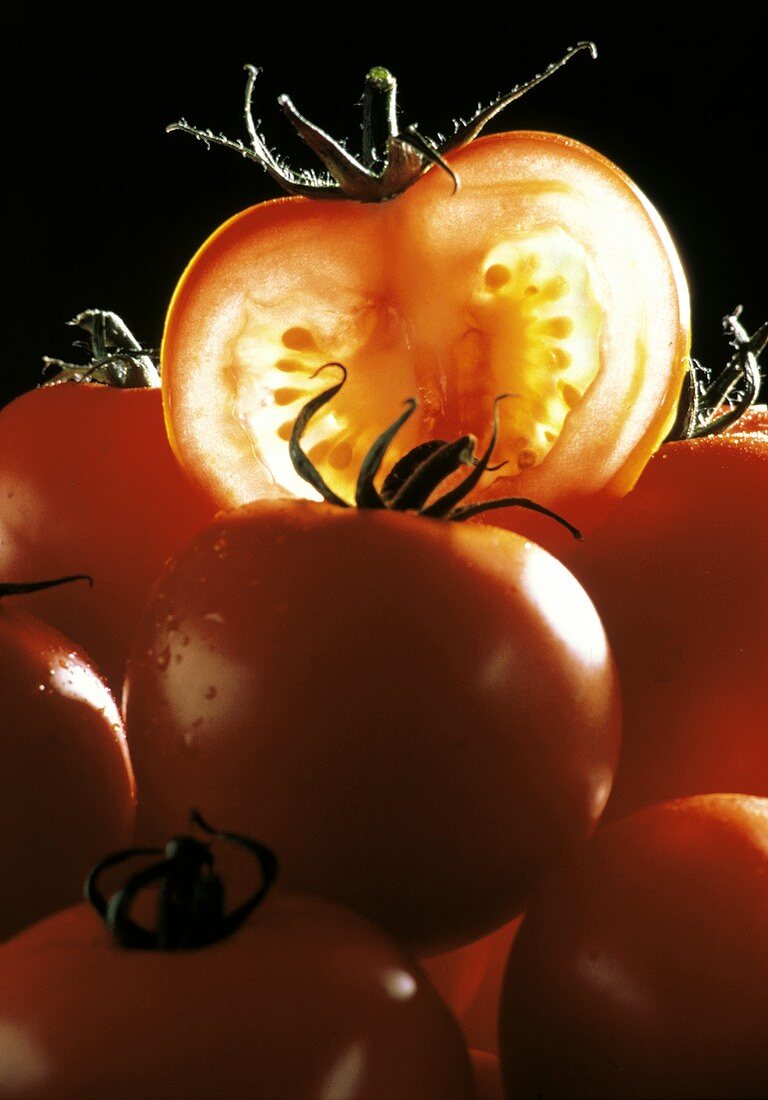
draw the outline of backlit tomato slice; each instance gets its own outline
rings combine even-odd
[[[502,392],[513,395],[499,406],[500,436],[493,463],[503,463],[488,494],[533,497],[585,528],[631,485],[665,433],[679,392],[689,340],[688,291],[675,250],[657,212],[624,174],[598,153],[564,136],[517,131],[482,138],[448,158],[462,184],[455,194],[447,174],[431,170],[396,200],[375,204],[285,198],[248,209],[220,227],[192,260],[175,293],[167,319],[162,356],[166,416],[173,444],[184,464],[223,505],[235,505],[265,496],[312,495],[290,465],[286,442],[300,408],[328,382],[312,374],[328,361],[341,361],[349,380],[334,407],[316,418],[305,439],[313,462],[322,464],[332,489],[349,497],[361,457],[406,397],[418,397],[419,410],[393,446],[392,460],[426,437],[452,439],[467,431],[487,440],[493,399]],[[517,526],[517,510],[499,521]]]

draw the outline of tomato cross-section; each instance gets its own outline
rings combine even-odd
[[[688,295],[679,260],[659,215],[629,179],[601,155],[565,137],[535,132],[513,132],[482,138],[448,157],[461,183],[455,194],[448,174],[432,169],[395,200],[373,204],[288,197],[254,207],[228,221],[204,244],[183,275],[168,313],[162,353],[166,417],[173,445],[187,468],[226,506],[266,496],[312,495],[291,468],[286,442],[301,407],[327,384],[315,371],[329,361],[341,362],[349,374],[345,392],[306,434],[311,459],[327,468],[329,485],[348,496],[362,455],[406,397],[418,398],[418,411],[396,442],[402,453],[426,438],[453,438],[468,431],[487,441],[493,400],[501,392],[513,395],[499,408],[500,434],[486,496],[525,496],[562,511],[572,522],[588,528],[634,481],[669,425],[681,384],[689,345]],[[500,522],[517,525],[517,512]]]

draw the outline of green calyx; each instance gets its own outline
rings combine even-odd
[[[762,383],[759,356],[768,344],[768,322],[764,323],[751,336],[740,322],[742,307],[738,306],[722,320],[724,332],[734,352],[726,366],[713,377],[711,372],[695,360],[690,361],[684,381],[675,421],[664,442],[670,442],[702,438],[720,433],[735,423],[758,399]]]
[[[289,194],[328,199],[349,199],[362,202],[379,202],[391,199],[404,192],[433,165],[448,173],[456,192],[460,181],[444,157],[473,141],[495,115],[560,69],[578,53],[586,50],[594,59],[597,50],[592,42],[579,42],[561,58],[525,84],[519,85],[484,108],[480,108],[466,121],[456,122],[452,136],[434,141],[421,134],[415,125],[399,126],[397,115],[397,82],[386,68],[375,66],[367,74],[363,95],[362,156],[356,158],[345,146],[299,113],[287,95],[279,96],[278,103],[296,132],[323,164],[327,174],[320,176],[311,171],[294,171],[272,152],[257,130],[252,111],[253,90],[259,70],[253,65],[244,66],[247,73],[244,116],[250,144],[207,130],[196,129],[183,119],[167,127],[167,132],[182,131],[200,140],[207,146],[216,145],[228,148],[261,167]]]

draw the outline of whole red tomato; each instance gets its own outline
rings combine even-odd
[[[622,753],[616,781],[605,815],[610,818],[673,797],[723,790],[768,795],[768,687],[768,589],[765,582],[768,557],[768,436],[765,413],[758,411],[724,435],[665,444],[651,459],[639,482],[601,526],[579,544],[571,542],[563,559],[592,596],[607,630],[619,669],[623,703]]]
[[[678,800],[643,810],[607,826],[543,882],[530,903],[511,953],[502,995],[500,1055],[508,1096],[523,1097],[748,1098],[768,1095],[768,800],[736,795],[711,795]]]
[[[42,917],[81,898],[86,874],[105,846],[122,847],[131,840],[135,812],[135,790],[121,719],[114,699],[85,652],[51,626],[11,604],[9,596],[1,596],[0,611],[0,941]]]
[[[344,901],[426,955],[476,938],[519,912],[536,878],[568,845],[592,830],[608,795],[618,748],[618,691],[604,631],[586,594],[562,565],[540,548],[507,531],[373,509],[361,511],[304,501],[264,501],[225,513],[171,560],[147,605],[129,664],[124,703],[129,743],[139,788],[140,833],[145,840],[177,832],[194,804],[281,852],[284,884]]]
[[[0,1089],[8,1100],[62,1100],[108,1096],[118,1100],[189,1100],[190,1096],[229,1100],[319,1100],[342,1096],[351,1100],[472,1100],[471,1067],[457,1025],[418,967],[392,941],[357,915],[321,899],[276,890],[260,903],[241,926],[206,946],[151,949],[117,944],[89,906],[82,904],[52,916],[0,947]],[[202,914],[209,874],[195,893],[194,917]],[[176,905],[174,927],[190,912],[171,889]]]
[[[0,580],[88,573],[94,580],[90,590],[75,586],[51,589],[29,596],[26,606],[83,646],[92,656],[118,696],[121,690],[127,650],[146,592],[169,554],[212,518],[214,507],[182,472],[167,442],[159,388],[123,388],[86,380],[42,387],[23,394],[0,411]]]
[[[52,589],[30,598],[30,606],[91,651],[115,690],[119,693],[131,635],[146,593],[168,555],[211,518],[215,509],[184,476],[166,441],[159,390],[147,389],[120,390],[96,383],[83,382],[40,388],[22,395],[0,412],[0,494],[4,502],[0,518],[0,576],[41,575],[80,572],[93,576],[92,590]]]
[[[350,382],[336,407],[314,425],[311,446],[329,457],[331,486],[345,496],[379,423],[404,393],[419,396],[420,410],[394,447],[402,453],[426,437],[453,438],[468,431],[487,439],[489,402],[502,391],[516,394],[502,411],[497,462],[504,464],[488,491],[488,496],[525,496],[554,509],[585,530],[630,487],[669,426],[683,377],[689,340],[689,297],[678,257],[660,215],[622,171],[598,153],[569,138],[546,133],[512,131],[472,140],[504,101],[479,114],[440,148],[441,167],[405,126],[383,138],[375,170],[298,119],[285,96],[281,104],[336,178],[312,187],[310,176],[290,172],[264,148],[251,125],[251,147],[235,146],[277,178],[294,196],[260,204],[229,219],[202,245],[182,276],[168,312],[162,351],[164,401],[172,443],[188,470],[226,507],[266,496],[311,495],[289,464],[284,444],[303,404],[317,391],[316,369],[327,361],[342,361]],[[380,68],[369,74],[365,94],[371,118],[379,109],[383,129],[396,117],[394,77]],[[541,539],[557,539],[558,531],[518,512],[497,519],[501,526],[536,525]],[[192,131],[209,142],[231,144],[209,132]],[[255,70],[250,71],[247,116]]]

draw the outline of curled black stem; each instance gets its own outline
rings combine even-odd
[[[400,459],[385,478],[381,491],[376,490],[374,481],[390,444],[417,407],[416,398],[410,398],[405,402],[406,408],[390,426],[377,437],[362,462],[356,485],[355,503],[358,508],[385,509],[395,511],[410,511],[429,518],[462,521],[501,507],[524,507],[541,513],[561,524],[576,538],[582,537],[576,528],[554,512],[525,498],[505,498],[460,505],[487,471],[498,436],[498,404],[512,394],[501,394],[494,399],[490,438],[485,450],[478,459],[475,455],[476,438],[468,433],[454,441],[430,440],[420,443]],[[343,373],[341,381],[312,398],[302,409],[294,425],[289,446],[291,458],[297,474],[315,489],[326,502],[346,508],[351,506],[331,489],[300,446],[301,438],[314,414],[340,392],[348,373],[341,363],[328,363],[315,372],[315,376],[329,366],[339,367]],[[465,478],[431,503],[431,498],[443,481],[457,472],[463,464],[474,467]]]
[[[263,900],[274,882],[277,874],[277,859],[269,848],[249,838],[232,833],[215,831],[196,810],[191,813],[192,822],[212,839],[206,843],[189,836],[173,837],[164,848],[137,848],[120,851],[105,858],[90,873],[85,886],[86,896],[122,947],[149,950],[195,949],[220,941],[234,932]],[[214,858],[210,848],[213,841],[229,842],[242,848],[257,860],[261,873],[261,883],[244,902],[229,912],[225,910],[223,884],[214,869]],[[98,885],[104,871],[142,855],[162,857],[132,875],[121,889],[106,900]],[[147,929],[131,917],[132,905],[142,890],[154,884],[159,886],[156,929]]]
[[[48,580],[29,582],[0,582],[0,599],[4,596],[11,596],[27,594],[53,587],[77,581],[83,580],[88,582],[89,588],[94,584],[91,576],[83,574],[76,574]]]

